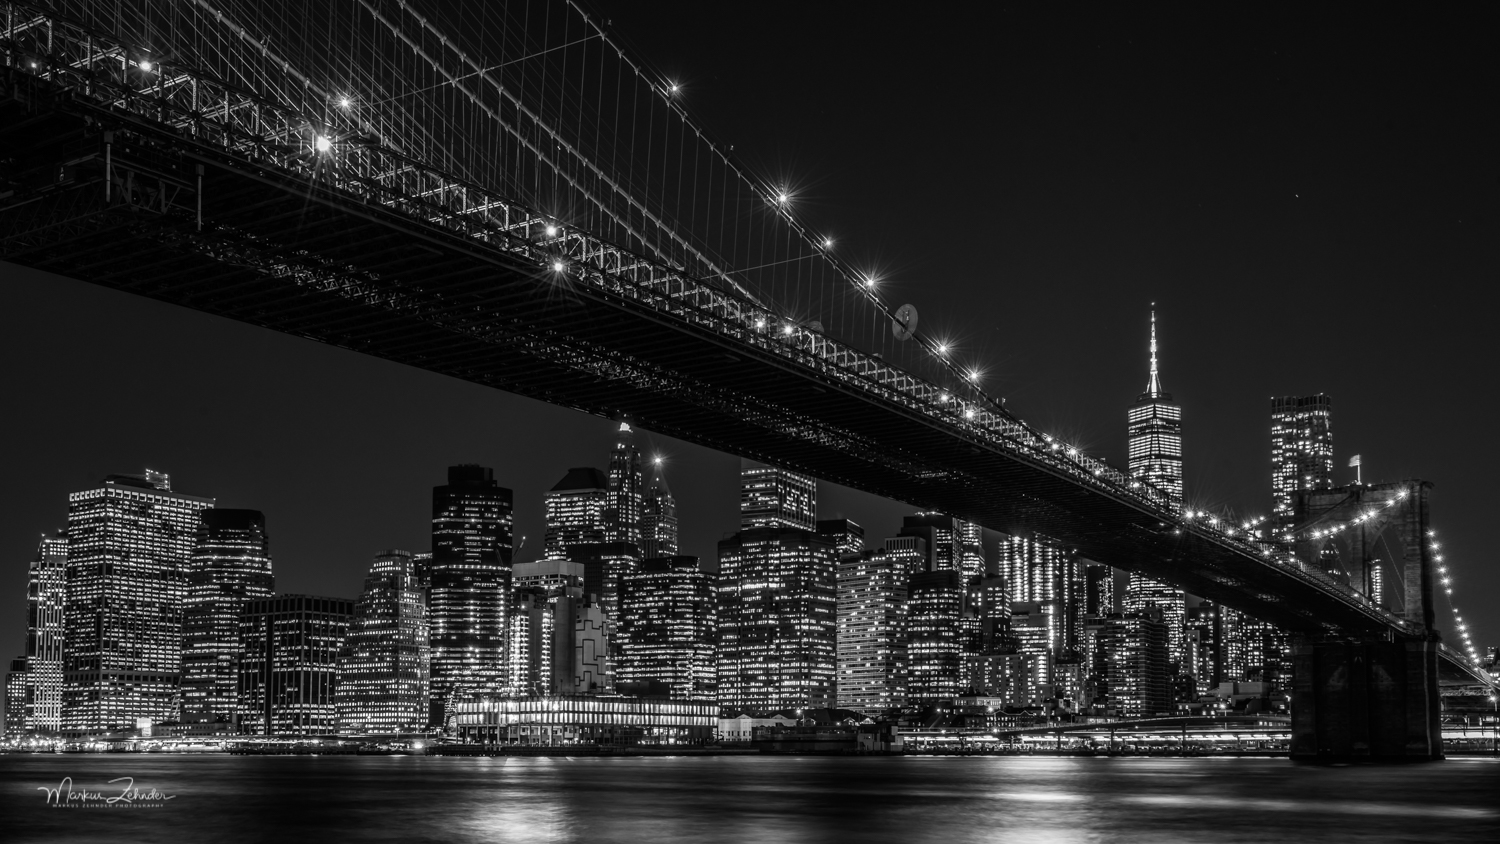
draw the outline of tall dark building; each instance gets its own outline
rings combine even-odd
[[[593,467],[570,468],[565,475],[545,496],[546,531],[544,552],[546,557],[556,559],[573,559],[569,552],[575,546],[598,544],[606,541],[606,513],[610,500],[609,482],[604,473]]]
[[[1109,701],[1121,717],[1134,718],[1170,714],[1172,707],[1166,643],[1166,626],[1159,611],[1153,609],[1141,615],[1106,620],[1098,641],[1106,667]]]
[[[1223,639],[1222,608],[1216,602],[1205,600],[1197,606],[1188,609],[1185,633],[1185,654],[1182,671],[1194,679],[1197,694],[1202,695],[1212,693],[1224,676],[1222,649]]]
[[[741,530],[768,527],[782,527],[811,531],[816,529],[816,480],[810,476],[777,467],[742,459],[741,464]]]
[[[64,734],[81,735],[136,727],[141,719],[160,721],[176,720],[179,714],[179,684],[182,667],[183,611],[189,563],[196,543],[201,512],[213,507],[213,499],[173,492],[168,475],[148,470],[142,475],[109,475],[99,487],[70,494],[69,499],[62,722]]]
[[[643,511],[644,485],[640,454],[635,442],[633,430],[628,423],[621,422],[609,464],[608,481],[608,499],[605,512],[606,541],[631,543],[638,547],[642,544],[641,528]]]
[[[246,602],[240,622],[242,653],[238,668],[238,706],[241,732],[262,735],[320,735],[337,733],[339,723],[335,700],[338,673],[338,657],[344,645],[354,610],[353,600],[292,594],[283,594]]]
[[[354,609],[349,631],[339,657],[335,704],[341,733],[402,733],[423,730],[428,722],[430,657],[426,608],[410,552],[391,550],[376,556]]]
[[[675,556],[644,560],[639,571],[627,576],[622,591],[620,627],[622,641],[620,661],[615,673],[617,683],[662,684],[675,699],[716,701],[717,677],[715,663],[716,598],[713,574],[703,571],[696,556]]]
[[[903,526],[897,535],[905,537],[918,537],[924,540],[928,555],[924,571],[960,571],[962,550],[960,527],[961,523],[952,516],[934,512],[922,512],[904,517]]]
[[[23,731],[58,731],[61,727],[65,625],[67,542],[64,534],[43,536],[28,571],[28,622],[24,664],[26,675],[23,681],[21,723]]]
[[[644,558],[672,557],[678,555],[679,541],[679,529],[676,502],[664,478],[661,457],[656,457],[652,463],[652,478],[644,499],[641,520],[642,543],[641,552]]]
[[[836,567],[835,546],[816,532],[816,484],[812,478],[778,468],[746,463],[742,464],[741,531],[718,544],[719,569],[717,613],[719,634],[718,665],[720,703],[730,709],[766,714],[786,708],[823,708],[835,703]]]
[[[624,534],[639,537],[640,531],[623,533],[614,521],[622,494],[612,488],[612,481],[596,468],[572,468],[546,495],[547,536],[546,553],[548,558],[570,560],[584,564],[587,570],[584,587],[586,596],[593,595],[609,619],[618,617],[617,598],[622,580],[638,568],[641,558],[640,546],[637,541],[613,539]],[[629,467],[633,461],[621,455],[618,468],[625,479],[630,477]]]
[[[1333,486],[1333,450],[1331,428],[1331,397],[1321,393],[1311,396],[1272,397],[1271,402],[1271,423],[1273,514],[1278,538],[1297,523],[1296,500],[1299,491],[1329,488]]]
[[[237,709],[238,664],[241,655],[240,618],[246,603],[274,594],[274,579],[265,519],[261,511],[238,509],[210,509],[202,512],[196,542],[189,567],[183,622],[182,712],[232,721]]]
[[[846,519],[820,520],[816,523],[818,534],[827,538],[833,545],[839,560],[862,554],[865,549],[864,528],[852,520]]]
[[[960,620],[964,614],[966,591],[960,572],[949,569],[924,572],[911,576],[909,583],[909,598],[906,624],[909,667],[907,697],[910,703],[927,704],[956,697],[961,690],[964,645]]]
[[[507,610],[511,595],[513,491],[498,485],[490,468],[474,465],[449,466],[446,485],[434,487],[432,495],[432,556],[421,579],[425,582],[431,656],[431,725],[441,727],[456,695],[497,692],[505,685]]]

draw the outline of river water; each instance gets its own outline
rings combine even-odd
[[[1500,759],[1464,759],[1400,766],[1321,767],[1275,759],[983,757],[808,757],[760,756],[617,758],[287,757],[110,755],[0,755],[0,841],[19,842],[351,842],[946,842],[1283,842],[1287,841],[1476,842],[1500,839]],[[107,802],[131,782],[107,783],[119,777],[133,778],[133,801]]]

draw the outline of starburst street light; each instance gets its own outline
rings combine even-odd
[[[552,268],[554,272],[561,273],[565,271],[566,267],[565,263],[561,260],[555,260],[552,264]]]
[[[350,98],[346,97],[342,97],[339,101],[339,106],[344,109],[349,109],[352,105]]]
[[[314,144],[317,151],[326,153],[332,148],[332,141],[326,136],[320,135],[315,138]]]
[[[557,235],[558,231],[557,226],[548,224],[545,229],[546,235],[549,237],[553,237]]]

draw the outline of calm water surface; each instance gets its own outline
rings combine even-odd
[[[70,755],[0,757],[0,840],[7,842],[505,842],[510,841],[603,842],[1207,842],[1350,841],[1475,842],[1500,840],[1500,759],[1478,759],[1393,767],[1313,767],[1277,759],[925,758],[720,757],[567,759],[396,757],[279,757]],[[171,801],[67,808],[49,805],[46,791],[71,775],[74,790],[117,795],[109,779],[131,776],[137,788],[175,795]]]

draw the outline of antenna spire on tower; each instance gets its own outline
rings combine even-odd
[[[1159,396],[1162,392],[1159,375],[1158,359],[1157,355],[1156,322],[1154,306],[1156,303],[1152,302],[1150,322],[1150,371],[1148,385],[1146,393],[1151,396]]]

